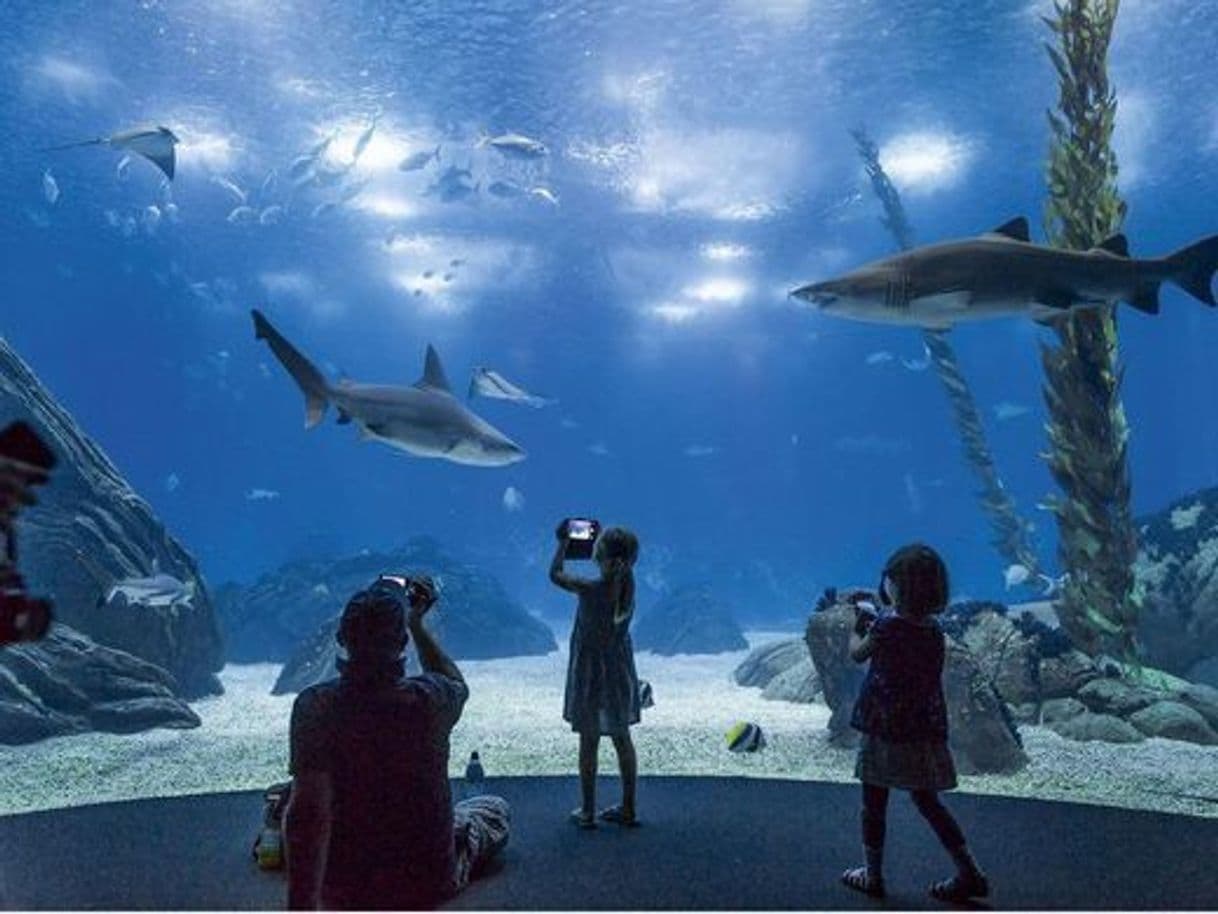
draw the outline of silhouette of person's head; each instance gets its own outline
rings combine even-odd
[[[409,641],[406,623],[406,611],[404,595],[391,586],[378,583],[353,595],[342,613],[336,639],[343,646],[354,663],[392,659],[400,657]]]
[[[885,564],[879,588],[881,602],[911,615],[921,617],[941,612],[946,606],[949,593],[948,573],[944,562],[935,550],[923,543],[917,542],[902,547],[894,552]]]
[[[627,569],[633,567],[638,557],[639,545],[637,537],[630,530],[620,527],[611,527],[603,532],[597,542],[594,552],[594,557],[604,574],[609,574],[616,568]]]

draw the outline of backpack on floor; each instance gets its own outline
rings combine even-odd
[[[252,855],[260,868],[266,870],[277,870],[283,868],[284,863],[282,829],[284,815],[291,793],[291,782],[283,782],[272,785],[264,792],[264,820],[263,825],[253,844]]]

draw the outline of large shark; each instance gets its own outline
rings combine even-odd
[[[175,145],[181,141],[171,130],[163,126],[153,126],[124,131],[108,136],[51,147],[43,150],[48,152],[95,145],[107,145],[114,148],[133,152],[153,162],[171,181],[174,177],[176,161]]]
[[[1164,280],[1173,282],[1207,305],[1216,305],[1210,284],[1218,264],[1218,236],[1209,237],[1161,258],[1131,259],[1125,237],[1118,234],[1089,251],[1075,251],[1038,246],[1030,241],[1027,219],[1019,217],[979,237],[919,247],[866,265],[840,277],[798,288],[789,294],[809,302],[828,315],[869,322],[914,325],[932,329],[947,329],[958,322],[1025,314],[1047,323],[1077,307],[1094,307],[1125,302],[1147,314],[1159,311],[1159,289]]]
[[[173,606],[190,602],[194,598],[196,590],[194,581],[184,582],[173,575],[161,572],[154,558],[151,575],[115,579],[105,573],[100,566],[80,550],[76,548],[75,553],[82,566],[96,579],[102,590],[98,600],[99,605],[141,604],[147,606]]]
[[[423,378],[412,387],[367,385],[343,381],[331,386],[317,368],[276,330],[260,311],[252,310],[256,339],[265,339],[277,358],[303,391],[306,401],[306,429],[318,425],[330,401],[338,409],[339,423],[353,422],[359,426],[362,439],[375,440],[417,456],[439,458],[470,466],[503,466],[523,460],[526,454],[517,444],[463,406],[453,395],[436,351],[428,345]]]

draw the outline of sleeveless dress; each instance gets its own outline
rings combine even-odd
[[[570,589],[579,595],[579,603],[570,641],[569,661],[565,688],[563,717],[576,732],[613,736],[627,733],[629,727],[640,721],[640,697],[629,627],[632,615],[619,624],[613,623],[614,609],[608,581],[566,578]]]

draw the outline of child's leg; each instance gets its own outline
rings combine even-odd
[[[932,886],[932,894],[943,898],[964,897],[982,897],[988,893],[988,886],[984,876],[967,847],[965,838],[957,822],[943,804],[935,791],[924,790],[911,792],[914,804],[933,829],[942,844],[952,857],[957,867],[957,878]]]
[[[594,730],[589,732],[580,732],[579,767],[582,802],[581,810],[583,818],[594,821],[595,813],[595,794],[600,734]]]
[[[622,794],[621,813],[622,821],[634,821],[636,814],[636,795],[638,771],[637,754],[628,730],[613,737],[614,745],[617,753],[622,784]]]
[[[886,813],[889,789],[885,787],[863,783],[862,831],[866,865],[843,873],[842,881],[848,886],[874,896],[884,896],[884,887],[882,870],[883,860],[883,850],[886,833]]]

